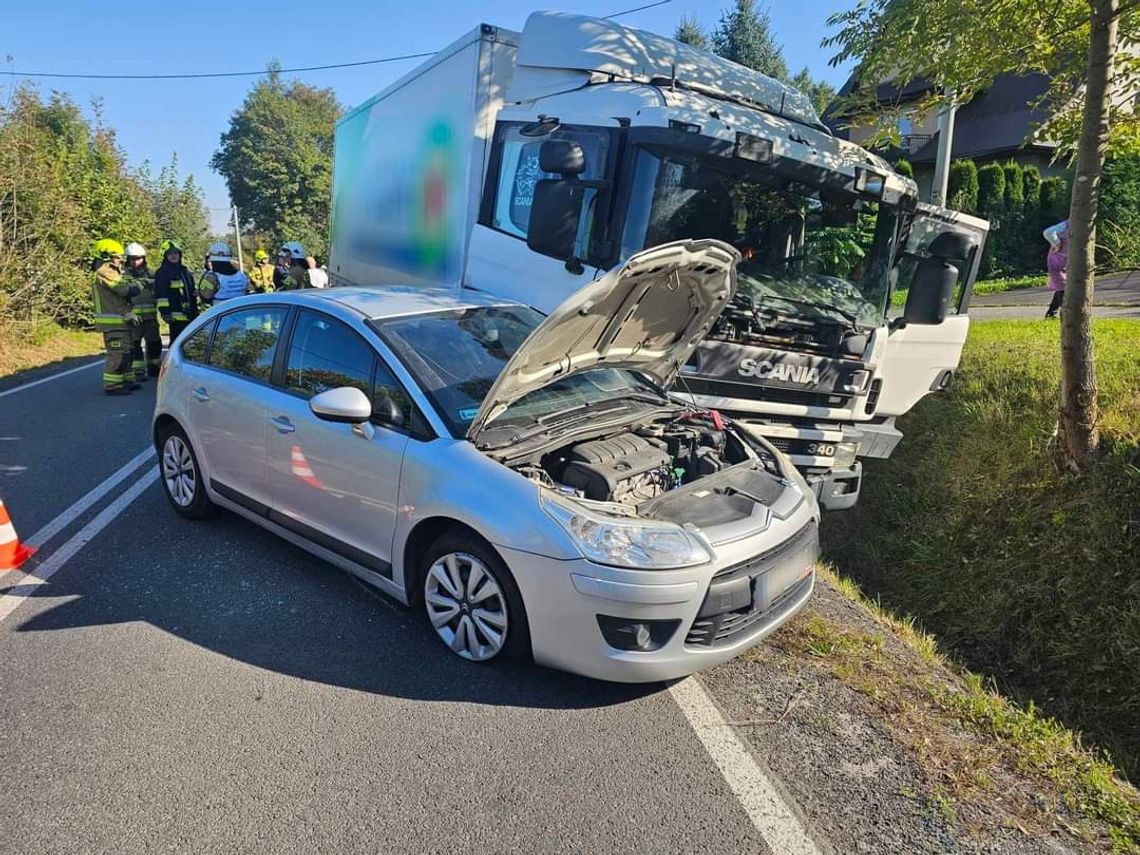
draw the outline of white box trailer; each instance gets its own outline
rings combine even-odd
[[[514,67],[519,34],[482,24],[343,117],[336,128],[330,266],[334,285],[371,282],[460,285],[462,279],[469,239],[479,206],[483,176],[498,113]]]

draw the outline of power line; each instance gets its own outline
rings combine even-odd
[[[603,16],[606,20],[619,17],[670,3],[673,0],[658,0],[655,2],[629,9]]]
[[[265,75],[269,70],[197,73],[153,74],[107,74],[85,73],[31,72],[17,71],[13,69],[8,73],[13,77],[63,79],[134,80],[173,80],[229,78]],[[301,67],[275,69],[280,73],[293,73],[359,67],[434,56],[437,52],[431,51],[354,62]],[[651,3],[602,16],[608,20],[670,3],[673,0],[659,0]]]
[[[169,74],[107,74],[32,72],[11,71],[12,76],[33,78],[127,80],[191,79],[214,78],[227,78],[247,76],[260,76],[268,73],[268,68],[256,71],[247,71]],[[436,52],[423,52],[355,62],[304,67],[285,68],[277,69],[280,73],[291,73],[365,66],[433,56]]]

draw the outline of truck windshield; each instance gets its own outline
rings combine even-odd
[[[622,246],[623,258],[641,249],[684,238],[717,238],[736,246],[745,258],[738,268],[738,293],[778,309],[867,326],[878,326],[884,316],[889,290],[889,263],[897,222],[896,212],[889,206],[867,202],[851,194],[792,181],[758,165],[746,171],[732,171],[711,158],[662,156],[643,149],[638,151]]]

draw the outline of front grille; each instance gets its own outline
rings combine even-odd
[[[788,438],[766,437],[767,441],[774,447],[782,452],[786,453],[792,450],[793,440]]]
[[[740,637],[776,619],[793,605],[812,584],[812,574],[805,576],[775,597],[767,609],[756,608],[750,591],[755,579],[777,566],[778,562],[796,554],[813,542],[818,542],[818,526],[812,520],[789,540],[772,550],[748,561],[723,569],[714,576],[701,610],[686,636],[686,645],[713,647],[730,644]],[[728,588],[734,588],[743,596],[747,596],[747,604],[734,609],[708,614],[717,609]]]
[[[710,647],[733,642],[738,636],[748,632],[754,625],[765,622],[778,616],[800,597],[812,583],[812,576],[808,575],[776,597],[768,609],[760,610],[750,607],[723,614],[697,619],[693,624],[686,637],[686,644]]]

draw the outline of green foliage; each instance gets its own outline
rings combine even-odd
[[[1001,165],[994,163],[988,163],[977,169],[979,193],[977,207],[980,213],[991,217],[1000,215],[1004,211],[1005,173]]]
[[[1114,269],[1127,269],[1140,268],[1140,156],[1132,155],[1115,158],[1106,163],[1101,188],[1101,214],[1098,226],[1098,264]]]
[[[1068,182],[1064,178],[1057,176],[1042,179],[1040,191],[1040,201],[1043,226],[1060,222],[1068,218],[1069,212],[1070,198]]]
[[[716,54],[784,82],[789,79],[789,70],[780,46],[776,42],[771,29],[770,17],[765,10],[757,9],[755,0],[736,0],[734,7],[723,13],[717,28],[712,35],[712,43]]]
[[[909,161],[905,159],[899,159],[894,165],[895,170],[901,175],[913,179],[914,177],[914,173],[913,168]]]
[[[176,193],[160,198],[145,169],[132,173],[112,130],[101,126],[99,104],[95,105],[96,121],[88,122],[73,101],[56,92],[44,101],[32,86],[17,87],[7,105],[0,110],[0,257],[0,321],[32,322],[43,317],[74,324],[90,320],[90,261],[93,241],[108,236],[123,242],[136,241],[152,248],[159,238],[160,217],[169,201],[185,202],[180,221],[206,223],[200,192],[189,178]],[[173,165],[164,171],[166,183],[178,182]]]
[[[957,160],[951,162],[948,178],[948,191],[949,207],[953,209],[973,213],[978,211],[979,184],[976,164],[971,160]]]
[[[1140,321],[1093,320],[1093,335],[1099,374],[1104,439],[1100,458],[1079,481],[1065,476],[1053,463],[1056,391],[1060,378],[1056,327],[1045,322],[985,322],[973,324],[954,391],[926,398],[898,424],[906,438],[889,461],[870,461],[858,507],[829,517],[823,530],[826,551],[839,568],[894,610],[914,615],[972,667],[986,673],[1098,740],[1133,777],[1140,773],[1140,559],[1140,407],[1135,406],[1140,374],[1134,343],[1140,339]]]
[[[1059,0],[1045,4],[1037,0],[1012,0],[970,5],[966,14],[961,0],[864,0],[849,10],[831,15],[827,22],[834,32],[823,42],[837,51],[831,63],[858,62],[862,81],[929,81],[928,95],[919,103],[898,104],[883,108],[873,104],[874,85],[864,86],[845,99],[844,110],[850,114],[866,114],[874,120],[878,138],[885,139],[893,132],[902,109],[932,113],[952,98],[959,104],[968,102],[979,92],[990,87],[1000,73],[1044,73],[1052,84],[1045,101],[1055,111],[1042,132],[1046,138],[1059,140],[1066,155],[1076,149],[1087,76],[1090,35],[1090,0]],[[1115,81],[1125,88],[1140,75],[1140,54],[1122,47],[1140,41],[1140,3],[1122,2],[1118,20],[1120,49],[1114,67]],[[1110,112],[1110,148],[1117,153],[1140,150],[1140,112],[1123,99]]]
[[[836,95],[836,89],[825,81],[813,78],[808,68],[805,66],[787,82],[794,88],[808,96],[818,114],[822,115]]]
[[[1027,214],[1036,214],[1040,208],[1041,180],[1040,172],[1037,166],[1031,164],[1023,167],[1022,178],[1022,192],[1025,209]]]
[[[709,49],[709,39],[695,16],[685,15],[674,32],[674,40],[704,50]]]
[[[222,134],[220,146],[211,159],[211,167],[224,177],[233,203],[238,206],[244,227],[274,236],[277,241],[300,240],[311,253],[327,255],[334,125],[342,110],[332,90],[314,88],[298,81],[284,82],[272,67],[266,77],[255,83],[240,108],[232,115],[228,130]]]
[[[1024,173],[1022,167],[1015,161],[1011,160],[1002,166],[1005,181],[1004,196],[1004,203],[1007,214],[1013,213],[1021,214],[1024,204]]]

